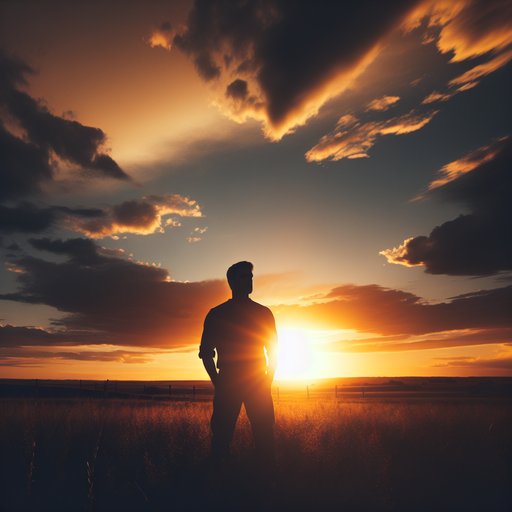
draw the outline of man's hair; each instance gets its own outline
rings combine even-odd
[[[248,268],[252,272],[254,267],[252,263],[247,261],[241,261],[232,265],[227,271],[227,278],[230,288],[232,288],[235,281],[238,275],[240,269]]]

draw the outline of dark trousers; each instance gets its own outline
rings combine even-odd
[[[213,405],[213,412],[211,420],[212,438],[212,458],[217,459],[228,458],[230,453],[230,445],[235,429],[242,403],[244,403],[247,415],[250,421],[256,448],[256,453],[260,464],[264,467],[271,467],[275,465],[274,417],[274,410],[270,384],[264,374],[249,378],[221,370],[215,390]]]

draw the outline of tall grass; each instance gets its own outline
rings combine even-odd
[[[0,511],[68,511],[92,509],[96,511],[191,510],[299,510],[507,511],[512,509],[512,410],[510,402],[504,400],[430,401],[407,403],[300,401],[277,402],[275,428],[278,464],[278,479],[273,489],[263,492],[253,470],[253,445],[249,422],[244,412],[240,417],[232,446],[232,460],[226,467],[212,468],[208,463],[211,403],[187,402],[181,403],[109,400],[40,400],[0,400]]]

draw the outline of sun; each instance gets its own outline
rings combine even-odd
[[[278,364],[276,374],[276,379],[285,379],[304,378],[308,377],[313,365],[313,356],[308,335],[306,331],[299,329],[284,329],[278,331],[279,339],[279,343]]]

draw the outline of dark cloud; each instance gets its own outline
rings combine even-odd
[[[181,225],[178,221],[170,219],[163,221],[161,217],[171,215],[181,217],[202,217],[202,212],[196,202],[180,195],[167,195],[163,196],[151,195],[139,200],[128,200],[105,210],[90,208],[71,208],[63,206],[40,207],[26,201],[20,201],[16,206],[10,207],[0,205],[0,233],[42,233],[55,226],[62,227],[84,233],[89,237],[96,238],[128,232],[139,234],[148,234],[157,231],[163,231],[163,225]]]
[[[442,367],[452,367],[450,368],[459,367],[481,369],[489,369],[512,370],[512,357],[508,356],[501,356],[503,357],[487,358],[475,358],[471,357],[455,358],[446,358],[446,362],[431,365],[431,367],[437,368]],[[441,359],[440,357],[435,359]]]
[[[0,153],[2,157],[2,171],[0,175],[0,201],[16,199],[39,193],[42,183],[51,181],[53,177],[53,170],[50,164],[48,152],[34,144],[23,140],[12,135],[0,123]]]
[[[0,232],[5,233],[29,233],[36,234],[41,233],[56,225],[60,221],[68,217],[89,219],[104,216],[103,210],[93,209],[75,209],[61,206],[39,207],[29,202],[21,201],[14,207],[9,207],[0,205]]]
[[[247,82],[240,79],[238,79],[229,84],[226,90],[226,96],[234,99],[245,100],[248,94],[248,89]]]
[[[0,349],[0,366],[24,366],[30,363],[30,359],[35,359],[38,363],[47,359],[65,361],[84,361],[111,362],[139,364],[149,363],[154,359],[155,352],[124,350],[111,350],[99,351],[95,350],[79,351],[61,351],[37,350],[32,347],[19,347],[19,340],[12,347],[3,345]],[[0,327],[0,332],[9,338],[9,328],[13,326],[7,326],[7,328]],[[36,329],[26,329],[26,331],[36,331]]]
[[[490,146],[478,150],[464,158],[445,166],[441,172],[441,178],[435,181],[425,195],[446,201],[461,203],[472,211],[468,214],[462,214],[457,218],[434,228],[429,236],[418,236],[405,241],[404,245],[394,249],[381,252],[390,262],[409,266],[425,265],[425,272],[432,274],[465,275],[475,276],[492,275],[502,271],[512,270],[512,202],[509,197],[512,186],[512,137],[493,142]]]
[[[27,84],[25,74],[35,73],[28,65],[14,58],[9,57],[0,51],[0,149],[2,155],[3,167],[0,177],[0,201],[21,199],[40,192],[42,184],[54,179],[54,168],[58,163],[55,158],[64,160],[77,166],[79,172],[86,177],[114,178],[120,180],[131,181],[131,179],[108,154],[100,152],[106,140],[106,135],[98,128],[85,126],[76,121],[53,115],[45,105],[18,88]],[[24,136],[16,136],[17,131]]]
[[[352,73],[376,47],[381,39],[400,24],[403,18],[414,6],[414,1],[382,2],[378,1],[352,2],[320,1],[313,4],[307,1],[254,0],[235,2],[197,0],[189,15],[185,29],[175,36],[172,44],[192,58],[199,74],[206,82],[225,78],[230,84],[243,82],[250,83],[245,97],[256,95],[261,106],[259,113],[275,136],[281,136],[310,115],[313,97],[322,96],[317,107],[329,96],[340,92],[338,83],[329,94],[325,90],[340,77]],[[254,112],[254,98],[246,106]],[[236,67],[234,74],[231,70],[233,63]]]
[[[227,298],[228,290],[225,281],[211,281],[195,283],[170,282],[168,271],[152,266],[137,264],[129,260],[111,256],[89,239],[53,240],[43,238],[29,241],[34,248],[68,257],[65,263],[50,262],[30,256],[22,256],[12,261],[20,288],[17,292],[0,295],[0,299],[51,306],[69,315],[54,324],[53,330],[47,331],[22,327],[4,327],[2,340],[10,340],[11,345],[105,344],[147,347],[175,348],[198,344],[205,315],[211,307]]]

